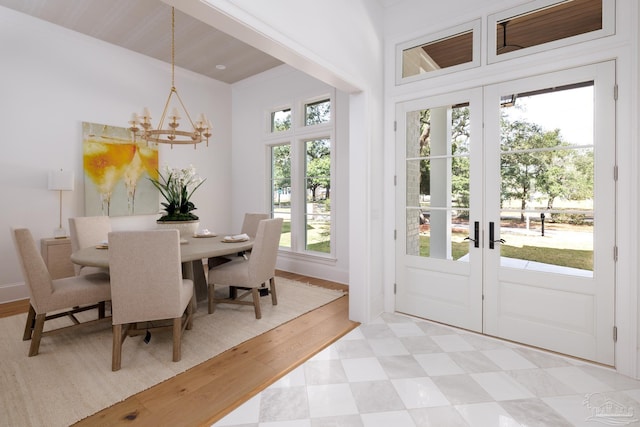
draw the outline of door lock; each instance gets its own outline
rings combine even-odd
[[[495,243],[499,243],[503,244],[507,242],[502,238],[498,239],[494,239],[494,231],[495,233],[494,226],[494,222],[490,222],[489,225],[489,249],[494,249],[495,245]]]
[[[479,223],[477,220],[474,224],[474,236],[473,240],[470,236],[468,236],[463,240],[468,240],[474,242],[474,246],[475,248],[479,248]]]

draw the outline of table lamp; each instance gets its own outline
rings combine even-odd
[[[74,188],[74,176],[73,172],[65,171],[61,170],[51,171],[50,170],[48,178],[48,189],[51,190],[59,191],[59,227],[54,232],[54,238],[63,238],[67,237],[67,231],[62,225],[62,191],[72,191]]]

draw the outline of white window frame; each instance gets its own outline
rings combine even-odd
[[[310,98],[301,103],[300,111],[301,115],[299,119],[301,128],[310,129],[323,128],[333,123],[334,119],[334,111],[335,107],[334,100],[332,99],[330,94],[324,94],[326,95]],[[306,106],[312,104],[322,101],[327,101],[325,100],[329,100],[331,104],[331,111],[330,120],[327,122],[319,123],[310,125],[306,125]]]
[[[277,106],[265,112],[265,116],[264,127],[265,138],[273,137],[280,138],[285,137],[291,134],[294,126],[295,119],[294,114],[294,108],[290,105],[280,105],[282,106]],[[283,111],[287,109],[291,111],[291,126],[288,130],[280,131],[272,131],[272,114]]]
[[[428,34],[402,43],[397,44],[395,49],[396,55],[395,65],[396,81],[396,85],[405,84],[467,69],[479,67],[481,64],[481,19],[471,21],[433,33]],[[403,51],[415,47],[434,42],[461,34],[470,31],[473,33],[472,40],[472,61],[461,64],[407,77],[402,77],[403,61]]]
[[[325,259],[335,259],[336,229],[336,203],[335,173],[336,157],[335,120],[336,102],[335,91],[297,100],[288,105],[272,108],[265,112],[268,132],[265,136],[266,158],[268,175],[268,210],[273,214],[273,197],[271,193],[272,164],[271,151],[273,146],[290,144],[291,166],[291,247],[280,247],[280,251],[288,252],[313,257]],[[305,142],[317,139],[329,139],[331,143],[331,208],[330,249],[329,253],[310,251],[306,249],[306,219],[305,150]],[[306,105],[322,100],[329,100],[331,104],[331,119],[327,122],[305,126],[305,111]],[[287,131],[279,132],[271,132],[271,112],[291,108],[292,120],[291,128]]]
[[[525,14],[530,13],[559,4],[564,3],[569,0],[533,0],[533,1],[522,5],[499,12],[488,16],[488,29],[487,60],[489,64],[533,54],[575,44],[608,36],[615,34],[615,0],[602,0],[602,29],[537,45],[497,55],[496,51],[497,41],[496,27],[499,22]]]

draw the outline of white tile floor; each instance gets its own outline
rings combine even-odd
[[[627,425],[640,426],[640,382],[618,374],[609,369],[460,330],[400,315],[385,314],[374,322],[359,327],[247,402],[214,425],[218,427],[393,427],[432,426],[445,427],[586,426]]]

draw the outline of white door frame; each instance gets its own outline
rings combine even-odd
[[[447,95],[441,95],[443,96],[429,97],[427,102],[423,99],[416,101],[409,101],[402,103],[396,105],[396,119],[403,118],[399,120],[398,133],[396,136],[397,146],[405,146],[404,128],[404,113],[413,109],[434,107],[440,105],[439,101],[444,105],[448,104]],[[601,337],[608,336],[607,337],[611,336],[613,328],[613,300],[615,289],[607,296],[603,298],[607,301],[605,303],[611,310],[610,316],[611,318],[611,324],[603,324],[598,326],[597,335]],[[428,274],[421,277],[421,281],[427,279],[446,280],[448,279],[442,275],[448,273],[447,271],[446,260],[433,260],[430,267],[437,275],[430,277]],[[613,353],[613,345],[612,343],[609,349],[601,350],[598,351],[599,356],[589,357],[603,363],[614,364]],[[589,74],[593,68],[599,69],[604,68],[608,68],[610,73],[613,69],[612,75],[615,82],[615,64],[612,62],[593,65],[595,66],[585,67],[579,69],[582,72]],[[614,116],[609,120],[615,120],[615,103],[612,99],[613,107],[610,105],[606,105],[597,113],[611,114]],[[602,223],[601,224],[602,229],[608,228],[610,230],[614,229],[613,225],[605,223],[609,220],[615,223],[615,214],[601,219]],[[404,218],[404,215],[400,211],[396,211],[396,222],[399,236],[404,237],[403,226],[397,226],[404,223],[401,221],[397,221],[398,218]],[[501,336],[496,331],[495,323],[488,322],[490,323],[484,325],[491,334]],[[401,271],[404,267],[396,264],[396,276],[403,280],[403,272]],[[578,70],[571,70],[570,81],[578,81],[581,77],[575,74]],[[605,91],[610,90],[612,94],[612,88],[604,88],[600,87],[599,90],[603,91],[597,97],[607,100],[605,96]],[[404,194],[403,188],[399,185],[396,189],[396,192],[399,196],[400,200]],[[401,238],[396,241],[396,245],[404,250],[405,241]],[[497,307],[491,305],[495,301],[489,301],[487,307],[491,310],[495,310]],[[605,189],[597,190],[601,194],[606,194],[607,191],[611,192],[611,188]],[[485,217],[479,220],[487,222],[488,214],[481,214]],[[472,213],[469,223],[472,224],[476,221]],[[547,76],[558,73],[550,73],[537,78],[544,80],[546,75]],[[608,136],[600,134],[596,137],[601,140]],[[398,148],[396,152],[399,157],[402,153],[402,148]],[[401,184],[405,178],[402,176],[398,176],[398,180]],[[483,277],[483,284],[488,280],[493,280],[493,278]],[[417,259],[414,261],[424,265],[429,264]],[[458,271],[462,273],[462,275],[467,274],[467,272],[458,268]],[[455,323],[440,319],[435,320],[442,321],[455,325]],[[601,132],[602,128],[596,126],[596,131]],[[470,254],[473,258],[474,249],[470,249]],[[486,106],[481,109],[484,112],[488,111]],[[492,220],[497,222],[499,225],[499,219],[492,218]],[[615,277],[612,272],[615,268],[611,267],[611,276]],[[498,164],[492,166],[499,168],[499,156],[498,159]],[[499,247],[497,251],[498,255],[497,258],[499,261]],[[489,102],[486,96],[485,98],[485,102]],[[486,228],[486,224],[483,224],[482,228]],[[615,236],[611,240],[615,243]],[[473,285],[468,288],[473,290]],[[462,325],[456,325],[456,326],[467,327]],[[596,108],[601,108],[602,106],[596,106]],[[493,109],[497,112],[497,107]],[[485,246],[487,236],[485,236]],[[396,203],[400,204],[397,199]],[[615,133],[613,138],[615,141]],[[615,200],[614,198],[613,204],[615,204]],[[416,266],[408,266],[411,267],[418,267]],[[493,120],[490,118],[486,120]],[[474,134],[472,131],[472,138]]]

